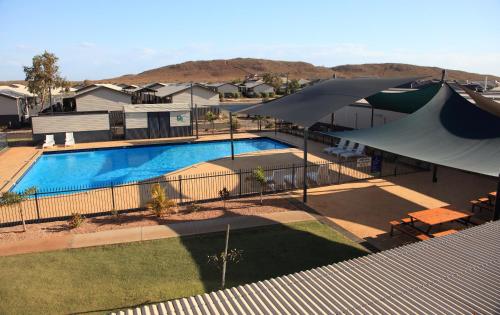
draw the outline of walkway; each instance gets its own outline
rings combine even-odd
[[[33,147],[10,147],[0,152],[0,192],[8,190],[13,183],[18,179],[42,151]]]
[[[0,244],[0,256],[7,256],[28,253],[39,252],[106,245],[143,241],[191,235],[225,231],[229,223],[232,229],[239,229],[264,226],[276,224],[284,224],[304,221],[315,220],[315,217],[303,211],[286,211],[281,212],[249,216],[237,216],[199,221],[178,223],[163,225],[149,226],[112,230],[83,234],[76,234],[52,237],[36,240],[27,240]]]

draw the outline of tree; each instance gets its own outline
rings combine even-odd
[[[65,78],[61,77],[59,73],[59,67],[57,64],[58,58],[55,54],[44,51],[44,53],[33,57],[31,66],[24,66],[25,78],[29,92],[35,94],[40,101],[42,108],[47,101],[48,100],[51,89],[62,88],[69,89],[69,84]]]
[[[225,211],[226,209],[226,201],[229,197],[230,196],[230,192],[228,191],[226,187],[223,187],[223,189],[219,191],[219,195],[220,197],[223,202],[223,207]]]
[[[212,129],[212,133],[215,133],[215,121],[217,118],[217,116],[215,114],[210,111],[208,111],[205,116],[207,121],[211,123]]]
[[[258,129],[260,132],[262,129],[262,121],[264,120],[264,116],[258,115],[256,115],[252,117],[252,121],[257,121]]]
[[[252,174],[254,179],[256,180],[260,187],[260,203],[262,206],[263,202],[263,195],[264,189],[267,183],[266,177],[263,168],[259,166],[255,170],[254,169]]]
[[[10,192],[5,192],[1,195],[0,200],[0,205],[3,206],[13,206],[17,205],[20,215],[23,227],[23,231],[26,232],[26,226],[22,204],[22,202],[26,200],[29,196],[34,194],[36,192],[36,188],[32,187],[27,189],[23,192],[22,193]]]
[[[176,205],[174,201],[169,199],[166,195],[164,190],[159,183],[153,184],[151,195],[152,198],[150,202],[148,202],[147,206],[157,217],[161,217],[167,212],[171,212],[171,209]]]
[[[267,73],[263,75],[263,81],[267,84],[271,85],[275,90],[277,90],[281,87],[282,83],[282,80],[280,76],[276,74],[268,73]]]
[[[300,85],[298,81],[299,80],[293,79],[288,82],[288,89],[287,87],[288,92],[293,93],[300,89]]]

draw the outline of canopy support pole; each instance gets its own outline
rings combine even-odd
[[[331,113],[331,130],[334,131],[334,113]]]
[[[274,119],[274,125],[275,137],[277,134],[277,121],[275,117]]]
[[[199,139],[199,135],[198,118],[198,111],[197,104],[195,104],[195,119],[196,135],[196,139]]]
[[[233,133],[233,127],[232,112],[229,113],[230,134],[231,152],[231,160],[234,160],[234,150]]]
[[[308,146],[307,148],[308,140],[308,127],[304,128],[304,149],[303,147],[304,156],[303,161],[304,159],[303,172],[303,202],[307,204],[307,162]]]
[[[371,128],[373,128],[374,124],[374,108],[372,104],[371,109]]]
[[[435,164],[433,164],[433,173],[432,182],[435,183],[437,182],[437,165]]]
[[[500,219],[500,175],[499,173],[498,179],[496,195],[495,202],[495,207],[494,211],[493,220],[495,221]]]

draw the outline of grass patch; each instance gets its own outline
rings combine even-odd
[[[224,232],[202,235],[107,246],[4,257],[0,257],[0,314],[35,314],[106,313],[114,309],[166,300],[216,290],[220,283],[220,271],[207,263],[207,255],[219,252],[223,249]],[[229,265],[227,275],[227,287],[265,279],[336,262],[366,254],[362,248],[328,227],[315,221],[308,221],[293,224],[232,231],[230,239],[230,247],[244,250],[243,261],[235,265]]]

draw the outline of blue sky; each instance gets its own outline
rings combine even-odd
[[[53,52],[59,57],[62,74],[72,80],[108,78],[190,60],[204,60],[239,57],[248,57],[309,62],[318,65],[331,66],[349,63],[401,62],[500,75],[500,36],[498,32],[498,22],[500,14],[500,1],[443,1],[384,1],[357,0],[347,1],[228,1],[113,1],[109,0],[63,1],[30,1],[0,0],[0,80],[24,79],[22,66],[30,63],[32,56],[47,50]]]

